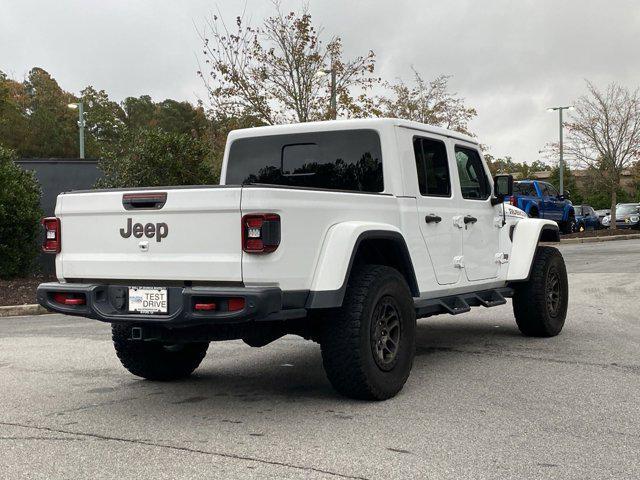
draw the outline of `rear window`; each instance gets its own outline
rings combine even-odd
[[[342,131],[318,132],[245,138],[235,140],[230,147],[226,177],[226,185],[256,183],[288,186],[369,192],[382,192],[384,188],[383,181],[381,147],[378,133],[373,130],[346,130]]]
[[[514,184],[513,191],[515,195],[528,196],[537,196],[533,183],[525,183],[515,182]]]

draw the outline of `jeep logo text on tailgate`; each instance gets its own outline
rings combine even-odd
[[[140,238],[144,235],[148,238],[156,237],[156,241],[159,242],[168,235],[168,226],[165,222],[155,224],[151,223],[147,223],[145,226],[140,223],[132,224],[132,218],[127,218],[127,223],[126,228],[120,228],[120,235],[124,238],[128,238],[132,235],[136,238]]]

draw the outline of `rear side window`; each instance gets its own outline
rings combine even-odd
[[[440,141],[419,137],[414,137],[413,143],[419,188],[421,195],[426,196],[444,196],[449,197],[451,193],[449,169],[446,148],[444,143]]]
[[[531,183],[514,182],[514,194],[522,196],[537,196],[534,185]]]
[[[490,194],[490,184],[486,175],[480,155],[476,150],[458,146],[455,147],[456,160],[463,198],[477,200],[484,200],[488,198]]]
[[[375,130],[344,130],[340,131],[318,132],[245,138],[235,140],[230,146],[225,183],[232,185],[253,183],[366,192],[380,192],[384,191],[380,138]]]

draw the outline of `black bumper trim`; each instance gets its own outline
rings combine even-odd
[[[126,323],[163,325],[167,327],[183,327],[205,325],[230,324],[264,320],[273,321],[305,317],[307,312],[304,308],[295,308],[299,302],[298,295],[294,295],[295,301],[291,302],[291,296],[276,287],[167,287],[168,297],[168,314],[140,314],[128,312],[128,287],[121,285],[65,283],[52,282],[39,285],[37,292],[37,302],[48,310],[59,313],[86,317],[110,323]],[[223,302],[232,297],[245,299],[244,309],[235,312],[227,311],[194,311],[193,306],[197,299]],[[85,295],[86,305],[63,305],[53,300],[54,293],[71,292]],[[154,286],[150,280],[146,285],[138,286]]]

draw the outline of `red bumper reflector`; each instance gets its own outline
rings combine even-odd
[[[86,301],[84,296],[76,296],[72,293],[55,293],[53,296],[54,302],[65,305],[85,305]]]
[[[196,303],[194,307],[194,310],[199,311],[211,311],[216,309],[216,304],[214,303]]]
[[[231,311],[238,311],[243,310],[245,306],[245,302],[244,298],[229,298],[228,303],[228,310]]]

